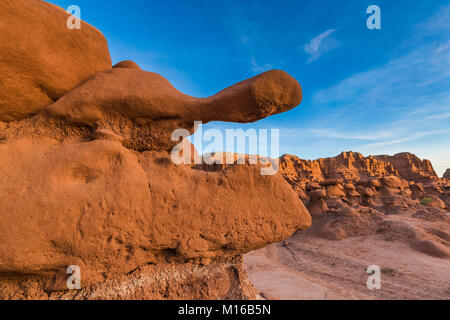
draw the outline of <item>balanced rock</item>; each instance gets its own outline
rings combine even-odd
[[[110,129],[124,137],[124,145],[135,150],[170,150],[177,143],[170,140],[174,129],[186,129],[191,133],[195,132],[194,121],[201,121],[205,123],[212,121],[251,122],[292,109],[300,103],[302,98],[301,88],[297,81],[283,71],[272,70],[234,85],[209,98],[195,98],[184,94],[177,90],[163,77],[155,73],[132,68],[115,68],[96,74],[46,109],[48,116],[68,121],[72,126],[99,127]]]

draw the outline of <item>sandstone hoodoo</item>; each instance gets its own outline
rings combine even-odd
[[[169,138],[175,128],[193,128],[193,120],[213,121],[252,122],[291,109],[301,102],[301,88],[297,81],[283,71],[270,71],[239,83],[209,98],[197,99],[180,93],[163,76],[141,70],[134,62],[126,61],[112,67],[104,38],[96,29],[84,23],[81,29],[67,33],[64,11],[40,1],[5,0],[0,3],[2,30],[0,37],[0,81],[4,84],[0,91],[0,192],[2,196],[0,214],[0,298],[160,299],[188,298],[241,299],[258,297],[241,269],[241,254],[285,239],[296,231],[311,226],[311,216],[296,193],[281,175],[261,176],[259,165],[232,165],[220,170],[211,171],[189,165],[174,165],[169,152],[174,142]],[[67,266],[77,266],[81,272],[81,291],[67,291]],[[12,42],[20,39],[30,47],[24,48]]]
[[[155,73],[143,71],[135,68],[116,68],[98,73],[87,80],[80,86],[68,93],[44,111],[50,117],[67,121],[70,125],[91,128],[101,127],[116,132],[124,137],[124,145],[134,150],[161,150],[170,151],[175,143],[170,139],[174,129],[185,128],[194,133],[194,121],[201,121],[205,123],[212,121],[245,122],[253,122],[271,115],[287,111],[298,105],[302,100],[301,88],[297,81],[283,71],[275,70],[269,71],[234,85],[209,98],[194,98],[186,95],[177,90],[163,77]]]

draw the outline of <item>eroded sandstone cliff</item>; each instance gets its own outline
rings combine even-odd
[[[281,157],[280,166],[281,173],[305,203],[313,218],[312,228],[304,233],[329,239],[339,240],[351,237],[375,234],[385,234],[388,239],[396,239],[404,241],[415,249],[437,257],[450,258],[450,236],[448,232],[450,225],[448,212],[450,205],[450,183],[446,178],[439,179],[429,161],[420,159],[411,153],[403,153],[392,156],[365,156],[355,152],[344,152],[335,157],[315,160],[303,160],[295,156],[287,155]],[[400,221],[392,222],[388,215],[398,215]],[[424,220],[428,222],[426,227],[422,226]]]

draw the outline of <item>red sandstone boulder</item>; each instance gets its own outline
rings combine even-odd
[[[91,128],[100,127],[113,131],[124,137],[124,145],[135,150],[161,150],[170,151],[177,142],[171,140],[174,129],[184,128],[194,133],[194,121],[202,121],[206,123],[212,121],[251,122],[289,110],[298,105],[302,99],[301,87],[298,82],[284,71],[272,70],[236,84],[208,98],[195,98],[184,94],[173,87],[168,80],[158,74],[133,68],[114,68],[94,75],[78,87],[70,92],[46,109],[46,115],[58,119],[63,119],[75,126],[82,126]]]
[[[327,196],[332,197],[345,197],[346,195],[343,189],[342,185],[330,185],[326,187]]]
[[[389,187],[389,188],[398,189],[402,188],[402,181],[399,177],[393,176],[387,176],[381,178],[381,183],[382,181],[383,185]]]

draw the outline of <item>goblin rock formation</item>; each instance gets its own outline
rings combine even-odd
[[[399,173],[402,178],[412,181],[424,181],[433,180],[437,181],[439,179],[430,161],[425,159],[423,160],[412,154],[406,152],[390,156],[385,155],[375,156],[376,159],[390,163],[394,166]]]
[[[303,233],[330,239],[339,240],[350,237],[377,234],[385,235],[386,239],[406,241],[413,249],[442,258],[450,258],[450,217],[448,213],[450,206],[450,182],[446,179],[439,179],[429,161],[420,159],[413,154],[403,153],[392,156],[373,156],[365,157],[359,153],[344,152],[336,157],[316,160],[303,160],[295,156],[285,155],[280,160],[280,172],[306,204],[313,218],[313,227]]]
[[[258,165],[233,165],[218,171],[209,171],[187,165],[176,166],[171,160],[169,152],[175,143],[170,139],[173,129],[186,128],[192,133],[194,120],[249,122],[291,109],[301,103],[301,88],[297,81],[283,71],[270,71],[234,85],[209,98],[197,99],[179,92],[162,76],[141,70],[134,62],[126,61],[112,67],[105,40],[99,31],[84,23],[81,30],[67,30],[66,25],[67,14],[54,6],[35,0],[3,0],[0,4],[0,21],[3,30],[0,36],[0,187],[0,298],[73,298],[88,299],[240,298],[256,298],[255,293],[241,269],[241,254],[284,239],[296,231],[311,226],[311,217],[299,197],[280,175],[261,176]],[[83,291],[71,292],[66,290],[67,268],[71,264],[81,268]]]

